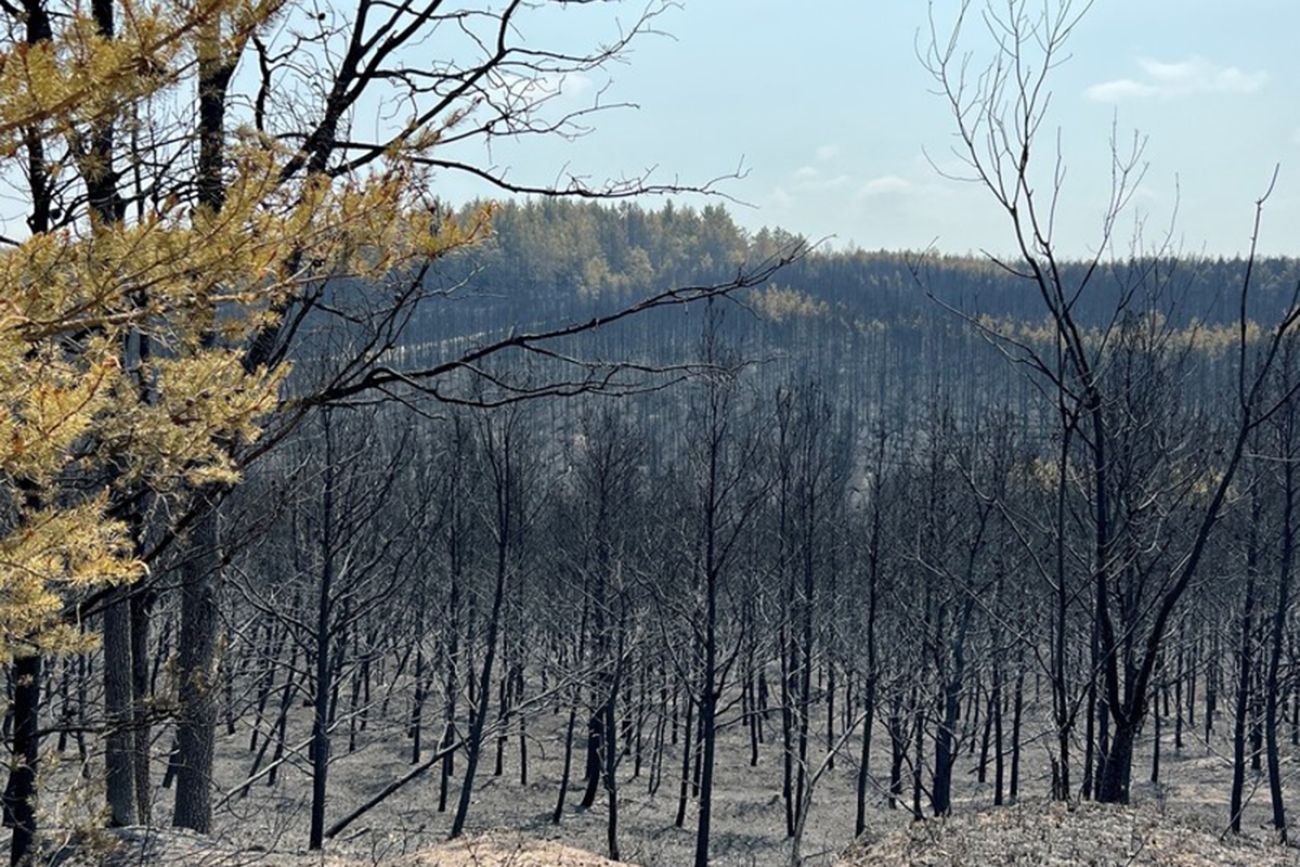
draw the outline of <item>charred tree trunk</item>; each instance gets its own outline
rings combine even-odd
[[[36,779],[39,755],[39,739],[40,687],[42,660],[38,655],[18,657],[11,666],[15,683],[13,699],[13,756],[8,783],[4,792],[4,824],[12,828],[11,851],[11,865],[25,864],[32,851],[36,832]]]
[[[323,846],[328,771],[330,756],[329,719],[334,668],[331,652],[331,627],[335,573],[334,513],[335,487],[334,445],[330,421],[330,410],[326,409],[321,415],[324,441],[323,491],[321,505],[321,569],[317,595],[315,633],[314,637],[315,663],[311,760],[312,764],[312,794],[308,848],[317,851]]]
[[[216,634],[218,618],[217,587],[219,564],[216,503],[214,498],[207,496],[204,511],[192,531],[189,554],[181,566],[181,621],[178,664],[179,690],[179,711],[176,725],[175,796],[173,825],[204,833],[211,831],[211,798],[216,710]]]
[[[1258,542],[1256,529],[1261,509],[1260,498],[1257,492],[1252,497],[1252,516],[1247,552],[1245,593],[1241,619],[1238,652],[1239,678],[1235,700],[1235,712],[1233,736],[1233,774],[1230,792],[1229,829],[1234,833],[1240,833],[1246,758],[1247,722],[1253,672],[1253,654],[1255,590],[1258,565]]]
[[[1286,626],[1290,605],[1290,588],[1294,554],[1294,523],[1295,475],[1292,449],[1294,408],[1289,400],[1282,419],[1283,483],[1283,508],[1278,587],[1271,627],[1270,655],[1264,688],[1265,700],[1265,717],[1264,722],[1273,828],[1280,843],[1286,844],[1288,840],[1278,739],[1278,706],[1281,690],[1280,673]]]
[[[105,718],[105,773],[109,827],[123,827],[137,824],[138,820],[135,768],[136,743],[132,727],[135,718],[132,709],[132,662],[131,617],[129,599],[130,587],[120,586],[113,589],[103,614],[104,692]]]

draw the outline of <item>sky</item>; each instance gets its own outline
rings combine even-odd
[[[654,181],[697,183],[744,168],[744,176],[721,183],[736,219],[745,227],[779,226],[838,247],[1004,253],[1012,248],[1008,228],[984,190],[942,176],[937,167],[952,166],[953,122],[916,53],[927,34],[927,2],[919,0],[687,0],[657,20],[663,34],[637,41],[625,64],[563,83],[560,102],[577,105],[601,87],[606,102],[632,102],[638,107],[599,114],[591,133],[574,141],[532,139],[516,148],[499,147],[492,158],[516,180],[547,182],[571,170],[595,181],[655,169]],[[1176,248],[1186,254],[1235,255],[1248,249],[1255,199],[1266,190],[1275,165],[1280,165],[1279,182],[1265,210],[1259,249],[1268,254],[1300,255],[1300,53],[1295,50],[1300,4],[1291,0],[1095,0],[1069,41],[1069,60],[1053,72],[1051,109],[1044,132],[1061,143],[1067,173],[1059,210],[1057,244],[1068,256],[1086,255],[1096,247],[1110,188],[1110,137],[1144,136],[1147,171],[1116,233],[1125,246],[1138,228],[1148,240],[1171,234]],[[602,13],[579,5],[545,25],[575,43],[607,38],[640,7],[617,3]],[[933,13],[941,25],[953,19],[958,0],[934,0]],[[448,178],[442,194],[454,198],[480,192],[464,181]],[[968,44],[979,63],[990,44],[974,37]]]

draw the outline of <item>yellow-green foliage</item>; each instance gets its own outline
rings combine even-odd
[[[1154,312],[1106,329],[1095,326],[1080,328],[1081,336],[1086,346],[1097,347],[1108,339],[1114,344],[1114,337],[1136,336],[1151,344],[1160,343],[1172,350],[1188,349],[1209,357],[1218,357],[1239,347],[1243,336],[1240,324],[1235,322],[1221,324],[1205,323],[1193,317],[1185,326],[1172,327],[1159,312]],[[1050,319],[1033,321],[1010,318],[997,318],[986,314],[976,317],[975,324],[987,334],[1031,346],[1044,347],[1063,339]],[[1248,345],[1257,344],[1266,333],[1257,321],[1247,320],[1244,337]]]
[[[829,311],[829,306],[826,302],[817,300],[799,290],[771,284],[763,289],[752,290],[751,299],[754,307],[763,315],[779,323],[789,318],[813,318],[825,316]]]
[[[0,525],[0,656],[71,646],[61,615],[69,595],[91,586],[135,580],[146,571],[124,523],[111,517],[115,496],[143,486],[164,496],[206,483],[234,483],[240,474],[230,451],[258,438],[262,421],[278,404],[286,369],[245,369],[243,348],[304,285],[329,277],[380,278],[394,269],[477,240],[486,230],[487,209],[463,224],[433,215],[417,195],[424,177],[397,151],[362,177],[285,179],[284,167],[295,155],[251,133],[237,131],[228,143],[225,201],[220,211],[170,200],[121,222],[108,223],[89,216],[0,250],[0,465],[9,513]],[[144,100],[192,93],[195,61],[210,51],[234,52],[253,29],[268,22],[279,3],[250,0],[202,0],[198,4],[126,1],[117,37],[105,40],[83,14],[57,20],[54,40],[37,46],[14,45],[0,54],[0,166],[17,170],[26,158],[25,135],[80,140],[88,127],[121,116]],[[143,338],[151,348],[145,360],[127,349]],[[431,146],[427,136],[411,136],[413,149]]]

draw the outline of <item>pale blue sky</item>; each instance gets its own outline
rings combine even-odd
[[[979,190],[940,178],[921,154],[945,155],[952,126],[914,52],[915,41],[927,18],[923,0],[688,0],[660,20],[672,38],[652,37],[639,41],[627,64],[614,67],[606,99],[638,102],[639,110],[605,113],[592,134],[574,143],[530,140],[525,148],[498,148],[494,158],[520,180],[551,180],[567,165],[596,178],[660,166],[658,179],[691,182],[728,172],[743,158],[749,174],[723,188],[755,207],[732,209],[745,226],[774,225],[871,249],[936,247],[950,252],[1010,248],[1005,229]],[[1062,210],[1059,244],[1075,255],[1090,248],[1109,188],[1108,136],[1115,118],[1123,135],[1136,129],[1148,136],[1149,172],[1134,204],[1149,217],[1149,235],[1167,224],[1177,187],[1182,190],[1177,233],[1184,251],[1230,254],[1246,249],[1254,199],[1264,189],[1275,162],[1282,165],[1280,184],[1267,212],[1261,247],[1268,252],[1300,255],[1300,51],[1300,2],[1293,0],[1097,0],[1071,41],[1072,59],[1055,75],[1052,125],[1061,129],[1069,171]],[[613,10],[603,18],[586,6],[554,19],[577,41],[609,33]],[[946,21],[957,7],[957,0],[935,0],[935,16]],[[467,196],[473,187],[446,179],[445,196]],[[576,102],[596,80],[569,83]]]

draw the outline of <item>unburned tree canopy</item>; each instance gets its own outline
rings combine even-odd
[[[424,174],[398,146],[362,170],[332,174],[289,171],[301,152],[251,129],[234,131],[219,163],[220,197],[184,191],[138,196],[131,206],[94,201],[103,178],[162,161],[193,162],[191,135],[177,123],[172,143],[140,142],[116,166],[101,139],[129,121],[191,90],[213,52],[235,58],[249,38],[284,13],[281,4],[207,0],[197,3],[123,3],[115,33],[75,5],[56,17],[34,2],[26,9],[27,38],[0,54],[0,159],[7,174],[26,176],[33,202],[29,233],[0,250],[0,463],[8,496],[0,539],[0,653],[9,656],[65,644],[72,632],[60,626],[67,592],[91,585],[132,581],[146,570],[127,526],[128,500],[238,479],[234,450],[257,439],[262,418],[277,405],[287,366],[250,363],[244,347],[277,322],[302,287],[333,279],[374,280],[472,241],[484,228],[486,211],[466,226],[438,215],[424,199]]]

